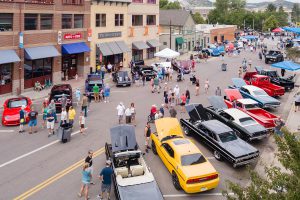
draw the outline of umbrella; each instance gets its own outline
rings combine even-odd
[[[181,54],[177,52],[168,48],[166,48],[154,54],[155,57],[168,58],[170,59],[173,58],[177,57]]]
[[[279,33],[283,31],[283,29],[279,28],[275,28],[277,29],[272,30],[272,32],[277,33]]]
[[[285,61],[281,62],[275,63],[271,65],[272,67],[277,68],[283,69],[291,71],[295,71],[300,69],[300,64],[295,63],[291,61]]]

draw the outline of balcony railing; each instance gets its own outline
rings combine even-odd
[[[84,0],[62,0],[63,4],[72,5],[83,5],[84,4]]]
[[[0,2],[4,2],[15,3],[21,3],[36,4],[54,4],[54,0],[0,0]]]

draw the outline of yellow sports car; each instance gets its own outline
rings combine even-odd
[[[157,132],[151,134],[152,148],[153,153],[157,155],[157,153],[171,174],[172,174],[172,180],[174,187],[178,190],[183,189],[187,193],[194,193],[201,192],[212,189],[217,187],[219,182],[219,177],[218,173],[208,160],[204,156],[194,143],[190,140],[184,137],[179,121],[175,118],[163,118],[155,121],[156,128]]]

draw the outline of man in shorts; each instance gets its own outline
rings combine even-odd
[[[54,127],[55,119],[54,114],[52,110],[53,109],[49,109],[47,115],[46,120],[47,118],[47,128],[49,131],[48,137],[49,137],[53,134],[54,136]]]
[[[29,117],[29,125],[28,123],[29,127],[29,134],[32,134],[33,128],[34,127],[38,126],[37,125],[37,118],[38,112],[34,111],[34,107],[32,107],[31,110],[28,115]],[[36,130],[35,129],[34,133],[38,132]]]
[[[96,84],[93,86],[93,90],[95,101],[96,102],[100,102],[99,92],[100,92],[99,86]]]
[[[149,144],[151,132],[150,124],[148,121],[145,127],[144,133],[145,137],[145,152],[148,153],[148,149],[150,149],[150,144]]]
[[[97,197],[101,199],[105,198],[103,197],[105,192],[107,193],[107,199],[109,200],[110,198],[111,185],[112,181],[112,177],[113,171],[111,167],[111,162],[112,161],[108,160],[106,162],[106,167],[101,170],[99,177],[102,182],[101,189],[101,195],[100,193]]]

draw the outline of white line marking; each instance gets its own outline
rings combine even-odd
[[[111,93],[124,93],[129,91],[111,91]]]
[[[16,131],[14,130],[0,130],[1,133],[10,133]]]
[[[8,165],[21,159],[33,154],[44,149],[57,143],[61,141],[60,140],[56,140],[52,142],[36,149],[20,156],[11,160],[0,165],[0,168],[4,167]],[[70,135],[72,136],[77,134],[81,132],[79,131],[75,131],[77,132],[74,132]]]
[[[193,194],[195,195],[189,194],[169,194],[163,195],[163,197],[168,198],[184,197],[188,197],[203,196],[222,196],[222,193],[201,193],[199,194]],[[229,193],[230,196],[231,194],[231,196],[235,194],[233,193]]]

